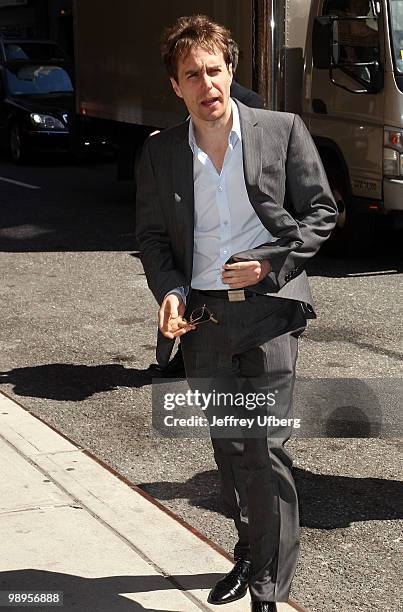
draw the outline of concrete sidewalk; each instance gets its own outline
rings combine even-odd
[[[189,612],[221,609],[207,604],[208,592],[217,580],[233,566],[220,549],[166,510],[151,498],[119,476],[85,450],[77,446],[0,392],[0,591],[63,591],[63,610],[79,612],[135,612],[145,610],[152,612]],[[250,609],[249,596],[224,607],[226,612],[245,612]],[[286,612],[301,608],[286,604],[278,604],[279,612]],[[35,604],[35,610],[51,610],[48,606]]]

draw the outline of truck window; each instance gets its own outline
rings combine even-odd
[[[403,2],[400,0],[390,0],[390,27],[393,46],[393,51],[395,62],[395,68],[398,75],[403,75]]]
[[[378,28],[378,22],[373,14],[370,0],[328,0],[323,7],[323,15],[337,16],[341,18],[348,18],[345,20],[341,19],[339,23],[340,58],[343,62],[370,62],[375,60],[380,61],[380,48]],[[365,84],[370,83],[371,77],[370,71],[368,67],[358,66],[347,67],[343,68],[350,76]],[[367,17],[361,20],[353,20],[350,18],[359,17]]]

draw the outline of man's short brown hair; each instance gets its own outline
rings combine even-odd
[[[200,47],[207,51],[214,52],[221,51],[227,66],[231,63],[231,55],[229,45],[229,41],[231,37],[230,31],[224,27],[214,22],[205,15],[193,15],[179,18],[174,25],[166,29],[163,35],[161,52],[163,60],[167,69],[169,76],[177,80],[177,68],[179,57],[185,57],[193,47]]]

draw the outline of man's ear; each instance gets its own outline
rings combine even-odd
[[[175,93],[179,98],[183,98],[183,96],[180,88],[176,80],[172,77],[170,77],[171,84]]]
[[[233,70],[232,63],[228,64],[228,71],[230,75],[231,79],[231,83],[232,83],[233,77]]]

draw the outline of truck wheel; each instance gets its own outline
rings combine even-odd
[[[13,122],[10,126],[9,131],[9,150],[11,158],[14,163],[23,163],[27,158],[27,153],[26,148],[23,143],[20,126],[17,122]]]
[[[329,239],[325,244],[324,251],[332,255],[340,257],[360,255],[371,246],[373,238],[374,232],[373,218],[368,215],[356,213],[352,208],[348,190],[342,177],[342,173],[332,170],[328,174],[328,179],[338,210],[338,216],[336,225]]]

